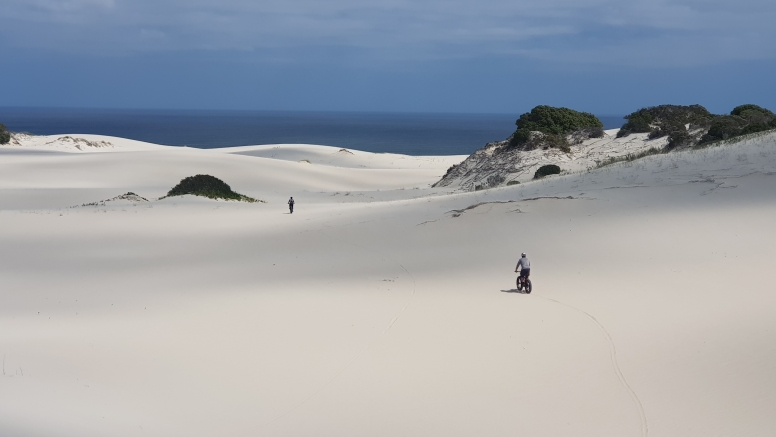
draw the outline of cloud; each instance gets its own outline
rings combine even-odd
[[[217,0],[5,0],[0,15],[0,46],[111,55],[146,51],[235,50],[255,53],[259,59],[264,52],[285,51],[290,62],[299,54],[317,50],[356,54],[367,62],[496,56],[520,56],[558,62],[607,65],[700,65],[742,59],[776,59],[776,49],[770,42],[776,40],[773,20],[776,16],[776,3],[771,1],[671,0],[636,1],[618,0],[481,0],[477,2],[466,0]]]

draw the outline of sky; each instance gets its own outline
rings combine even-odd
[[[0,0],[0,106],[351,111],[495,113],[522,113],[539,104],[568,107],[604,115],[624,115],[642,107],[660,104],[702,104],[714,113],[726,113],[739,104],[754,103],[776,110],[776,3],[772,0],[371,0]]]

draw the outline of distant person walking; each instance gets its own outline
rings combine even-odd
[[[294,205],[295,201],[294,200],[291,196],[288,202],[288,203],[290,214],[293,214]]]

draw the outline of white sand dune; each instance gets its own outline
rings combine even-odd
[[[442,168],[446,170],[449,166],[460,163],[467,155],[438,156],[413,156],[385,153],[373,153],[328,146],[313,146],[301,144],[279,144],[274,145],[235,147],[216,149],[211,150],[218,152],[292,161],[304,163],[353,168],[388,169],[399,169]]]
[[[667,155],[510,187],[471,192],[429,188],[457,158],[409,157],[352,151],[353,155],[315,146],[263,146],[226,150],[172,148],[89,136],[89,140],[128,145],[124,150],[68,150],[62,144],[0,147],[0,350],[0,435],[7,436],[501,436],[766,436],[776,430],[776,317],[776,295],[769,271],[776,252],[776,134],[768,134],[729,146]],[[252,204],[185,197],[156,200],[183,177],[198,173],[217,175],[241,193],[268,201]],[[521,250],[530,253],[534,293],[515,293],[512,269]],[[151,201],[70,207],[111,198],[130,191]],[[294,215],[287,214],[285,200],[292,195],[298,200]]]

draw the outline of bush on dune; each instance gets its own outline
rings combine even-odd
[[[628,120],[617,133],[618,138],[626,136],[632,133],[648,133],[652,131],[651,123],[653,122],[653,118],[649,113],[642,109],[625,117]]]
[[[561,170],[559,166],[551,164],[542,166],[535,172],[534,179],[539,179],[549,175],[560,174]]]
[[[530,150],[539,147],[551,147],[558,148],[567,152],[571,150],[566,136],[576,132],[578,136],[595,137],[599,138],[603,136],[603,124],[597,117],[592,114],[573,110],[568,108],[541,105],[534,108],[530,112],[522,114],[516,122],[517,129],[509,140],[509,148],[516,148]],[[538,136],[533,133],[540,132]]]
[[[229,185],[217,178],[209,175],[200,175],[185,177],[180,183],[171,189],[165,197],[179,196],[189,194],[215,199],[233,200],[251,202],[261,202],[258,200],[232,191]]]
[[[618,132],[617,138],[628,136],[632,133],[649,133],[648,139],[653,139],[672,135],[683,138],[682,132],[687,132],[686,125],[690,124],[690,129],[694,129],[709,126],[714,116],[704,107],[700,105],[691,105],[687,106],[677,105],[661,105],[652,107],[643,108],[625,117],[627,121]]]
[[[11,139],[10,133],[4,124],[0,123],[0,144],[6,144],[10,142],[10,137]]]
[[[729,115],[718,116],[711,123],[709,130],[700,140],[699,144],[709,143],[714,141],[725,140],[734,137],[763,131],[772,129],[776,129],[776,114],[769,110],[753,104],[745,104],[734,108]]]
[[[752,104],[745,104],[734,108],[729,115],[713,115],[701,105],[682,106],[678,105],[666,105],[644,108],[626,116],[627,121],[617,134],[618,138],[630,135],[632,133],[649,133],[648,138],[653,139],[668,136],[667,150],[717,141],[776,128],[776,114],[765,108]],[[707,131],[699,138],[698,129]],[[697,132],[692,135],[690,131]]]

